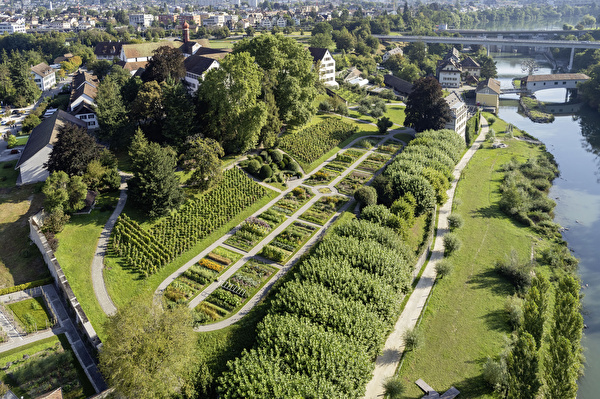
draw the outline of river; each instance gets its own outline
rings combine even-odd
[[[573,252],[580,260],[579,271],[584,289],[583,310],[585,322],[588,328],[584,332],[584,342],[586,362],[585,375],[579,382],[578,399],[597,399],[600,394],[600,265],[597,260],[600,254],[600,163],[600,115],[593,111],[583,108],[575,115],[557,116],[552,124],[538,124],[517,113],[518,107],[516,100],[501,100],[499,113],[499,117],[536,137],[545,143],[549,151],[554,155],[559,167],[560,175],[554,182],[550,195],[557,203],[555,210],[555,221],[567,229],[562,235]],[[512,78],[522,76],[521,62],[527,56],[507,54],[491,54],[497,62],[498,75],[503,87],[510,87]],[[553,89],[536,92],[537,98],[543,101],[562,102],[565,98],[565,89]],[[544,63],[544,59],[538,59],[539,68],[536,74],[551,73],[550,66]]]

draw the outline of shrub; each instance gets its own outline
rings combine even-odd
[[[451,231],[455,230],[456,229],[462,227],[464,221],[461,215],[452,213],[449,217],[448,215],[448,225]]]
[[[408,193],[394,201],[390,209],[392,213],[403,219],[411,226],[414,224],[415,213],[416,201],[413,195]]]
[[[17,140],[15,136],[11,134],[8,134],[7,143],[7,147],[10,149],[14,148],[17,144]]]
[[[261,164],[258,160],[254,159],[250,161],[249,161],[246,167],[246,170],[250,173],[254,175],[258,173],[261,168]]]
[[[273,162],[278,163],[282,162],[283,160],[283,155],[281,152],[277,151],[272,151],[269,153]]]
[[[521,325],[523,318],[523,300],[516,295],[508,297],[504,307],[505,309],[508,323],[512,326],[513,330],[515,330]]]
[[[375,205],[377,202],[377,192],[374,187],[367,186],[363,186],[356,190],[354,194],[354,198],[364,207],[371,205]]]
[[[403,338],[405,346],[405,350],[409,351],[413,351],[422,346],[423,342],[423,338],[419,331],[418,331],[416,327],[405,331]]]
[[[484,380],[498,392],[504,391],[504,387],[506,386],[508,377],[506,364],[503,358],[498,361],[491,359],[493,358],[488,357],[486,362],[483,367],[483,374]]]
[[[41,230],[45,233],[51,233],[55,234],[61,232],[63,229],[65,224],[69,221],[70,217],[69,215],[64,213],[62,209],[58,208],[49,214],[44,218],[43,225]]]
[[[264,165],[260,168],[259,177],[262,179],[270,178],[273,174],[273,171],[269,165]]]
[[[447,259],[440,259],[435,266],[435,270],[437,275],[439,278],[443,278],[447,276],[452,272],[453,266],[451,262]]]
[[[370,140],[366,139],[362,139],[364,140],[359,141],[357,145],[360,147],[361,147],[368,150],[372,148],[373,146],[373,145]]]
[[[491,125],[494,123],[495,123],[496,119],[495,117],[491,116],[487,118],[487,120],[490,126]]]
[[[443,238],[444,251],[445,255],[449,255],[461,248],[461,242],[457,235],[453,233],[447,233]]]
[[[384,384],[384,394],[386,398],[393,399],[400,399],[405,390],[405,388],[401,380],[397,377],[393,377],[386,380]]]
[[[507,255],[504,260],[498,260],[496,263],[495,268],[499,273],[507,278],[515,287],[519,291],[524,292],[531,284],[532,277],[531,272],[532,267],[527,263],[522,263],[519,261],[517,252],[513,249],[511,252],[510,256]]]

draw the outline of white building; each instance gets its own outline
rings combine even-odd
[[[186,70],[185,81],[188,85],[188,89],[190,93],[195,93],[203,80],[205,75],[208,71],[219,67],[218,61],[207,57],[196,55],[191,55],[184,60],[184,65]]]
[[[453,130],[462,137],[465,138],[466,125],[468,118],[468,110],[466,105],[459,96],[456,92],[451,92],[445,99],[449,106],[451,111],[452,119],[445,126],[445,128]]]
[[[0,34],[5,34],[5,33],[9,34],[18,33],[26,33],[26,28],[24,24],[20,24],[9,22],[4,22],[0,23]]]
[[[272,22],[270,18],[263,18],[260,22],[260,27],[267,29],[271,29],[273,27]]]
[[[398,54],[401,56],[403,55],[403,51],[401,47],[396,47],[392,49],[383,54],[382,58],[382,62],[386,62],[388,59],[394,55]]]
[[[339,86],[335,79],[335,61],[332,56],[328,50],[323,48],[319,48],[309,47],[309,51],[313,57],[315,64],[319,66],[319,78],[326,86],[330,86],[337,87]]]
[[[130,14],[129,17],[129,24],[138,27],[149,27],[154,19],[153,15],[149,14]]]
[[[277,19],[277,23],[276,24],[277,26],[282,28],[286,27],[287,23],[287,20],[285,18],[281,17]]]
[[[215,14],[203,20],[202,23],[203,26],[212,27],[223,27],[225,23],[225,15],[223,14]]]
[[[49,89],[56,84],[55,70],[46,64],[45,63],[41,63],[29,68],[34,76],[34,80],[36,84],[40,90],[45,91]]]

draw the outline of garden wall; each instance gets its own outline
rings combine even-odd
[[[75,325],[83,338],[83,342],[89,345],[96,352],[101,347],[101,342],[94,329],[74,294],[60,265],[57,260],[44,235],[38,226],[40,226],[39,213],[29,218],[30,230],[30,238],[36,244],[43,256],[45,262],[54,280],[58,292],[67,303],[67,309],[75,319]]]

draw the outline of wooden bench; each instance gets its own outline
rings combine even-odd
[[[452,386],[450,389],[440,396],[440,399],[454,399],[460,393],[456,388]]]
[[[428,394],[433,393],[437,393],[434,389],[421,379],[418,379],[415,383],[418,387],[426,393]]]

